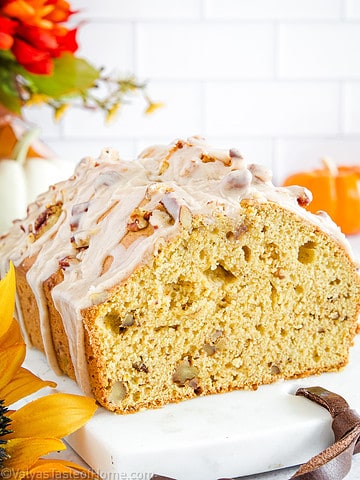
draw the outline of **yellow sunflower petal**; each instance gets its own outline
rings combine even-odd
[[[25,368],[21,367],[16,373],[11,382],[7,384],[4,388],[0,390],[0,396],[4,401],[5,405],[9,406],[21,399],[47,386],[51,387],[55,387],[57,383],[49,381],[45,381],[41,379]]]
[[[54,438],[16,438],[7,441],[5,448],[10,457],[4,461],[3,468],[9,469],[14,472],[14,477],[17,478],[16,476],[23,472],[27,472],[32,465],[38,460],[40,456],[45,455],[51,452],[67,449],[61,440]]]
[[[24,343],[24,341],[21,332],[20,327],[16,319],[13,319],[7,331],[0,339],[0,350],[3,350],[9,347],[19,343]]]
[[[44,479],[44,474],[51,472],[58,479],[63,478],[58,474],[64,473],[64,479],[74,478],[89,479],[97,479],[101,478],[94,472],[92,472],[87,469],[72,462],[64,460],[43,459],[39,459],[31,468],[29,471],[29,476],[25,477],[24,480],[28,478],[32,480],[40,479]],[[74,476],[69,476],[69,474],[73,474]],[[39,474],[38,478],[36,474]]]
[[[6,275],[0,282],[0,338],[6,333],[11,324],[13,318],[15,303],[15,271],[12,262]]]
[[[25,358],[26,350],[25,344],[21,343],[10,347],[5,350],[0,351],[0,391],[11,381],[17,371],[21,366]]]
[[[78,395],[55,393],[37,399],[25,405],[8,416],[12,419],[11,428],[14,432],[6,436],[6,438],[24,437],[48,437],[50,435],[57,438],[61,438],[68,435],[82,426],[92,417],[97,408],[94,399],[85,397]]]

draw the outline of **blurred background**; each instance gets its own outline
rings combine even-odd
[[[132,158],[150,143],[170,143],[173,139],[198,134],[206,137],[212,144],[222,147],[237,147],[249,161],[267,164],[273,169],[276,182],[295,171],[316,166],[322,156],[329,156],[340,164],[360,164],[360,0],[71,0],[72,10],[80,10],[75,21],[84,20],[78,32],[79,54],[96,64],[124,75],[134,73],[140,81],[148,81],[147,91],[153,100],[164,102],[165,106],[150,115],[143,115],[144,105],[140,98],[121,108],[115,120],[106,126],[102,114],[74,108],[68,110],[59,122],[54,122],[52,109],[45,106],[24,108],[23,116],[41,126],[43,139],[62,157],[77,161],[85,155],[97,156],[104,146],[116,147],[123,158]]]

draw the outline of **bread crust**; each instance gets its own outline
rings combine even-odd
[[[61,315],[55,307],[51,293],[52,289],[57,285],[63,281],[63,271],[60,269],[56,272],[43,283],[44,292],[48,307],[49,322],[55,351],[56,359],[59,367],[62,372],[74,380],[75,380],[75,373],[70,352],[69,343]]]
[[[18,267],[15,267],[18,298],[22,314],[23,323],[26,330],[27,336],[31,344],[36,348],[43,352],[44,352],[44,346],[41,331],[39,313],[35,296],[27,280],[26,276],[28,271],[31,267],[35,260],[35,257],[25,259]]]

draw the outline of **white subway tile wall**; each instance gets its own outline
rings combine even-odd
[[[125,76],[133,72],[140,81],[148,82],[147,92],[153,100],[165,102],[165,107],[149,116],[144,115],[144,100],[137,97],[122,109],[114,122],[106,126],[102,114],[86,112],[76,108],[69,110],[58,124],[53,121],[51,111],[45,107],[28,109],[25,117],[41,126],[43,139],[61,156],[75,162],[87,155],[97,156],[103,147],[115,147],[124,158],[133,158],[146,146],[198,134],[220,147],[238,147],[250,162],[264,163],[273,169],[275,182],[280,183],[285,176],[298,170],[318,166],[322,157],[332,157],[338,164],[360,164],[360,0],[88,0],[71,0],[72,8],[79,11],[75,18],[83,20],[79,32],[80,54],[96,65]]]

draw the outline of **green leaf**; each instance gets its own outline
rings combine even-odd
[[[11,111],[19,114],[21,109],[21,102],[15,83],[15,74],[12,70],[13,65],[12,60],[1,54],[0,59],[0,104],[1,104]]]
[[[37,93],[46,95],[54,99],[58,99],[66,95],[70,95],[83,92],[95,86],[95,82],[100,78],[100,71],[90,64],[84,59],[75,57],[70,54],[65,54],[59,58],[54,60],[54,72],[50,75],[39,75],[23,73],[24,78],[28,81],[33,91]]]
[[[3,86],[1,84],[0,86],[0,104],[10,111],[16,114],[20,114],[22,105],[20,100],[18,97],[14,96],[9,96],[8,92],[4,92]]]

